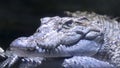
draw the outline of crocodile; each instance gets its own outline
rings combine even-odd
[[[66,17],[61,17],[57,16],[51,17],[45,17],[40,19],[41,23],[41,25],[36,31],[34,34],[28,37],[20,37],[14,40],[10,45],[9,49],[4,52],[6,54],[4,55],[8,57],[5,61],[4,60],[0,66],[2,68],[6,67],[7,66],[9,67],[16,63],[18,59],[20,59],[21,56],[23,62],[27,60],[29,62],[33,62],[37,63],[41,65],[43,60],[44,61],[46,60],[44,59],[56,58],[60,58],[60,57],[64,59],[63,63],[61,65],[62,67],[67,68],[112,68],[120,67],[120,50],[119,52],[120,46],[120,24],[116,19],[112,19],[105,15],[100,15],[95,13],[77,12],[73,13],[67,12],[68,16]]]

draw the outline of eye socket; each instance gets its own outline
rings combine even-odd
[[[73,22],[73,20],[70,20],[64,23],[66,24],[63,25],[71,26],[71,25]]]
[[[64,28],[68,28],[72,26],[73,20],[68,20],[70,21],[65,22],[63,25]]]

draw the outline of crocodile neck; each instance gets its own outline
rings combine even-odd
[[[77,11],[79,12],[72,12],[74,13],[68,12],[66,13],[69,15],[75,17],[82,17],[82,16],[87,18],[91,20],[92,21],[98,22],[94,24],[97,25],[95,26],[101,28],[101,29],[104,34],[104,43],[100,50],[99,51],[95,56],[97,58],[101,60],[104,60],[109,62],[113,64],[115,64],[115,66],[119,67],[120,65],[120,23],[114,19],[110,19],[110,18],[104,15],[99,15],[95,13],[88,14],[90,13],[86,12],[83,12]]]
[[[108,59],[106,60],[109,61],[111,63],[115,64],[115,66],[120,66],[120,34],[119,36],[120,32],[120,23],[117,21],[113,19],[112,21],[110,18],[98,16],[99,20],[102,25],[100,26],[102,29],[104,33],[104,40],[103,49],[100,50],[102,50],[106,52],[107,52],[105,56],[104,52],[103,55],[104,53],[104,57],[108,57],[106,58],[104,59]]]

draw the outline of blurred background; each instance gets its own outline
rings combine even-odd
[[[13,40],[18,37],[23,36],[28,36],[33,34],[40,25],[40,19],[41,17],[50,16],[54,16],[58,15],[61,16],[65,16],[64,13],[64,11],[75,11],[79,10],[82,11],[87,11],[91,12],[91,11],[95,12],[99,14],[103,14],[114,17],[120,17],[120,0],[0,0],[0,46],[5,49],[6,49]]]

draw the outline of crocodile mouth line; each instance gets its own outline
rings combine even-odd
[[[6,56],[8,56],[8,57],[12,55],[15,55],[19,57],[39,57],[50,58],[54,58],[57,57],[55,58],[60,57],[70,57],[72,55],[68,55],[57,53],[56,54],[54,53],[44,52],[44,51],[37,53],[39,52],[32,52],[21,49],[13,48],[12,47],[10,51],[6,51]]]

